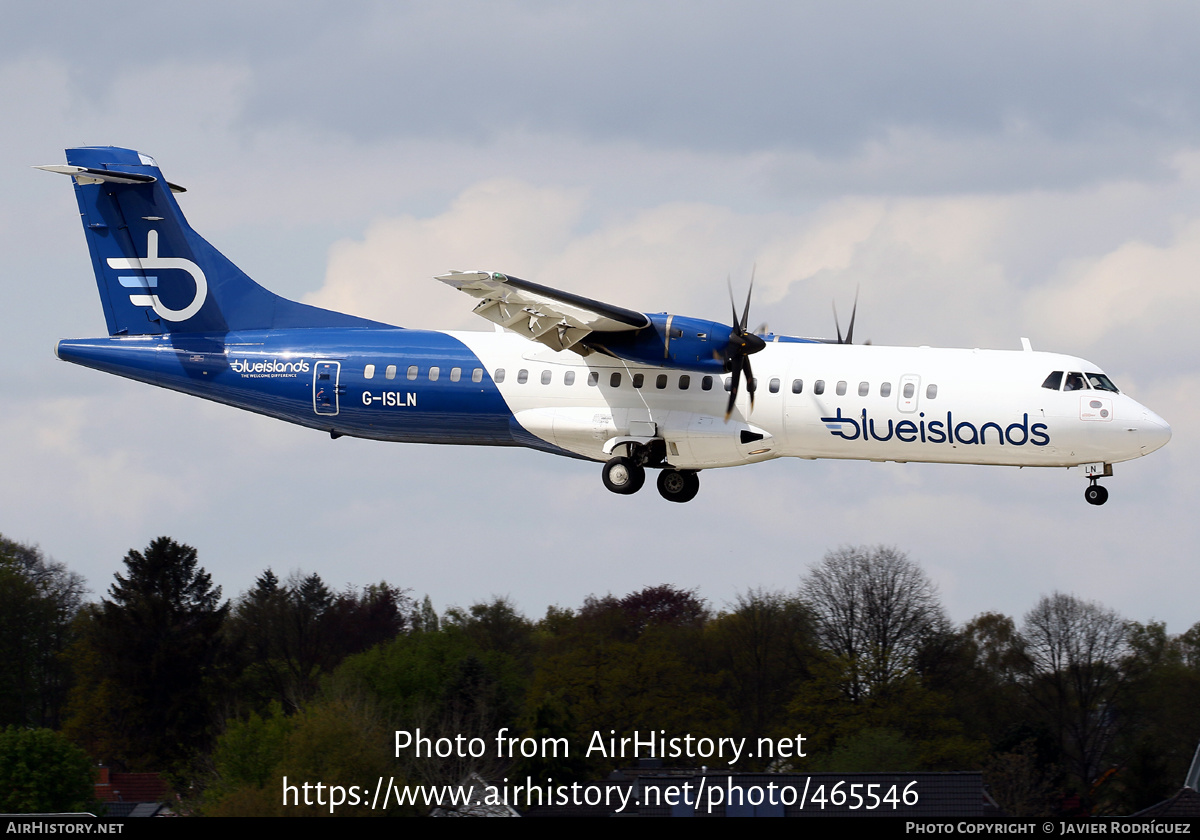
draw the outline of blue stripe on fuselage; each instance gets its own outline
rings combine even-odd
[[[307,426],[340,434],[389,441],[529,446],[563,455],[573,454],[530,436],[517,423],[483,363],[460,340],[439,332],[402,329],[313,328],[127,338],[123,337],[59,341],[56,353],[63,360]],[[340,363],[336,414],[318,414],[314,402],[314,373],[317,362]],[[430,368],[439,367],[438,380],[430,380]],[[364,377],[367,365],[375,366],[371,380]],[[471,382],[474,370],[481,370],[481,382]],[[389,365],[396,367],[394,378],[385,377]],[[416,379],[408,379],[409,367],[416,366]],[[450,381],[453,369],[461,371],[457,381]]]

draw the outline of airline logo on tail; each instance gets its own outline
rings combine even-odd
[[[147,235],[147,257],[139,259],[109,258],[107,262],[110,268],[121,270],[133,270],[140,273],[132,275],[118,275],[121,286],[139,291],[129,294],[130,303],[136,306],[150,306],[160,318],[172,322],[181,322],[190,319],[200,311],[207,297],[208,285],[204,273],[197,264],[187,259],[175,257],[159,257],[158,252],[158,231],[150,230]],[[191,302],[181,309],[172,309],[164,305],[153,290],[158,289],[158,276],[146,272],[164,269],[187,271],[195,282],[195,295]]]

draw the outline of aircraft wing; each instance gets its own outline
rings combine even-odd
[[[617,307],[569,293],[560,291],[496,272],[473,271],[469,272],[453,271],[435,278],[480,300],[473,311],[492,322],[532,340],[538,341],[557,351],[569,349],[584,355],[591,350],[578,344],[593,332],[616,333],[632,333],[651,325],[651,321],[645,314]]]

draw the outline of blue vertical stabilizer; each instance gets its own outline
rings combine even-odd
[[[167,333],[222,333],[235,330],[310,327],[347,327],[376,328],[388,325],[295,302],[275,295],[256,283],[197,233],[188,224],[173,194],[183,190],[166,182],[154,159],[132,150],[113,147],[80,147],[66,150],[68,165],[40,167],[72,176],[110,335],[157,335]]]

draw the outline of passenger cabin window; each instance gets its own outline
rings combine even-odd
[[[659,374],[656,378],[655,387],[660,390],[665,389],[667,385],[668,380],[668,376],[665,374]]]
[[[618,372],[613,372],[610,376],[610,386],[614,388],[619,388],[621,381],[621,374]]]
[[[440,374],[440,367],[434,366],[429,369],[428,377],[430,381],[438,381]]]
[[[397,365],[388,365],[385,370],[385,377],[387,380],[391,380],[395,379],[397,371]]]
[[[500,368],[495,370],[493,377],[494,382],[498,384],[503,383],[505,379],[505,369]]]
[[[408,367],[406,375],[408,380],[413,380],[417,379],[418,373],[418,365],[412,365]],[[501,375],[502,378],[502,372]]]
[[[904,399],[911,399],[915,393],[915,384],[911,382],[905,382],[903,389],[903,395]]]
[[[938,391],[938,386],[935,384],[931,384],[927,386],[926,397],[928,399],[936,399]]]
[[[731,391],[732,387],[732,377],[725,377],[723,383],[725,392]]]
[[[587,382],[589,386],[597,386],[599,379],[599,373],[596,371],[591,371],[589,373]]]
[[[869,383],[865,381],[859,383],[858,390],[858,394],[860,397],[864,397],[868,396],[870,388]]]
[[[552,378],[552,373],[549,369],[542,372],[540,379],[542,385],[550,385]]]
[[[690,386],[690,375],[684,374],[679,377],[679,390],[688,390]]]
[[[373,379],[375,372],[375,364],[367,364],[364,369],[364,378],[368,380]]]
[[[456,382],[460,381],[461,375],[461,368],[455,367],[451,369],[450,375],[450,379],[452,382]]]
[[[1063,376],[1063,371],[1055,371],[1048,375],[1041,387],[1056,391],[1060,390]]]
[[[528,369],[520,369],[518,373],[517,380],[519,384],[525,384],[528,380]]]
[[[644,375],[640,373],[632,375],[632,386],[636,389],[642,389],[644,382]]]
[[[846,381],[838,381],[836,387],[836,394],[839,396],[845,396],[847,389],[847,385]]]
[[[702,378],[701,382],[701,386],[702,390],[707,391],[711,390],[713,385],[713,378],[711,375],[707,375]]]
[[[573,385],[575,378],[575,371],[566,371],[564,375],[564,385],[569,386]]]
[[[1081,372],[1067,372],[1063,390],[1068,391],[1082,390],[1086,388],[1086,384]]]
[[[892,386],[890,382],[883,382],[880,386],[880,397],[889,397],[892,389]]]
[[[769,382],[769,392],[773,394],[778,393],[780,389],[780,378],[772,378]]]
[[[803,389],[803,379],[796,379],[792,381],[791,389],[793,394],[798,394],[802,393]]]
[[[472,370],[471,381],[474,383],[479,383],[482,381],[483,371],[482,369],[477,368]]]
[[[824,380],[815,380],[813,387],[813,393],[818,396],[823,394],[825,389],[825,384]]]

